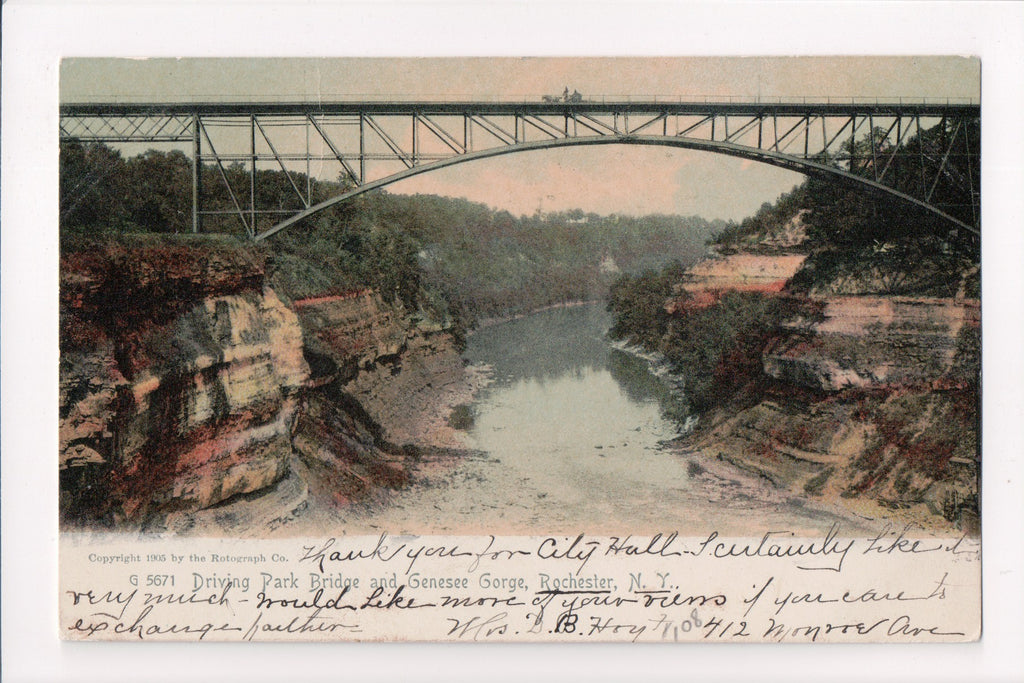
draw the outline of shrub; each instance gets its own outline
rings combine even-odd
[[[715,305],[707,308],[690,310],[672,319],[658,349],[671,363],[674,371],[685,378],[687,398],[695,412],[704,412],[726,403],[745,386],[764,377],[761,354],[768,341],[783,320],[797,314],[802,304],[792,299],[753,293],[729,292]]]
[[[470,429],[474,426],[476,417],[474,409],[467,404],[459,404],[452,409],[448,419],[448,423],[452,428],[465,431]]]

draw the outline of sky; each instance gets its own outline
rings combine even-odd
[[[980,98],[980,61],[962,57],[634,58],[534,58],[138,59],[64,59],[60,73],[61,100],[68,102],[115,100],[154,101],[203,100],[320,100],[361,98],[525,100],[538,101],[542,95],[577,90],[590,99],[602,96],[701,99],[705,97],[782,98],[821,97],[925,98]],[[755,162],[691,150],[614,145],[522,153],[478,161],[420,175],[389,186],[391,193],[425,193],[467,198],[518,215],[578,208],[602,214],[675,213],[738,221],[803,180],[799,174]]]

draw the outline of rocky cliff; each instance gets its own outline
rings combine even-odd
[[[299,391],[308,376],[296,317],[263,282],[264,262],[256,255],[236,249],[207,250],[168,245],[138,249],[112,245],[66,256],[61,263],[60,461],[62,510],[65,519],[100,519],[112,523],[147,519],[157,512],[209,507],[237,495],[265,489],[281,479],[288,470],[289,436]]]
[[[390,441],[403,444],[423,443],[428,434],[423,420],[436,417],[438,405],[451,402],[459,394],[464,378],[463,365],[452,336],[445,330],[423,321],[410,319],[399,307],[386,304],[379,295],[368,289],[343,295],[297,300],[294,305],[306,334],[307,353],[320,374],[337,378],[340,388],[354,399],[380,428],[383,436]],[[430,435],[428,442],[434,443],[434,435]]]
[[[692,442],[709,454],[756,473],[795,493],[833,498],[868,514],[880,505],[888,513],[932,525],[954,524],[973,533],[977,527],[980,340],[980,301],[961,296],[945,298],[797,294],[787,283],[798,273],[805,256],[775,246],[772,254],[761,248],[714,256],[690,269],[678,289],[687,293],[666,302],[667,310],[678,318],[716,305],[726,291],[751,291],[798,300],[804,313],[782,320],[760,346],[761,375],[751,385],[703,417]]]
[[[362,290],[341,294],[304,299],[293,302],[303,329],[306,356],[312,369],[311,389],[305,394],[293,441],[297,453],[324,484],[332,500],[344,504],[375,488],[401,486],[408,483],[412,466],[421,454],[441,446],[459,446],[459,440],[445,423],[451,407],[465,398],[464,367],[451,335],[442,329],[415,321],[397,305],[387,305],[375,291]]]
[[[406,414],[437,401],[445,385],[456,385],[462,365],[447,333],[419,326],[369,291],[286,304],[270,284],[266,255],[247,247],[229,244],[131,243],[92,243],[63,255],[61,262],[60,467],[61,517],[64,524],[188,529],[191,513],[261,496],[287,498],[289,507],[303,506],[311,490],[343,504],[378,486],[400,486],[407,481],[409,459],[400,445],[422,434]]]

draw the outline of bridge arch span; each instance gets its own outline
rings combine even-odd
[[[574,146],[599,145],[622,145],[664,146],[710,152],[748,159],[808,175],[834,179],[873,192],[891,196],[925,210],[949,222],[954,226],[978,235],[978,230],[926,202],[865,177],[859,176],[837,167],[768,150],[726,142],[680,137],[622,135],[616,136],[584,137],[531,141],[470,152],[416,166],[364,184],[308,208],[256,235],[255,240],[263,240],[321,211],[356,196],[415,176],[459,164],[516,153]]]

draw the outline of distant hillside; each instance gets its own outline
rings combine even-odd
[[[284,296],[295,299],[373,287],[386,299],[442,324],[468,329],[480,318],[506,316],[564,301],[603,298],[617,275],[658,268],[671,261],[691,263],[704,253],[707,240],[727,226],[723,221],[710,222],[695,216],[603,216],[578,210],[519,217],[465,200],[423,195],[405,196],[376,191],[334,206],[270,238],[264,245],[271,255],[271,280]],[[129,159],[105,145],[64,144],[61,149],[61,235],[65,247],[78,239],[130,233],[187,233],[191,228],[191,171],[189,159],[180,152],[151,151]],[[204,230],[244,235],[227,186],[240,196],[248,195],[249,175],[245,167],[237,163],[222,170],[208,166],[203,169],[204,209],[224,212],[204,216]],[[257,172],[257,205],[293,209],[302,208],[292,184],[311,188],[314,203],[343,190],[343,185],[267,169]],[[269,227],[270,217],[260,217],[259,230]]]

